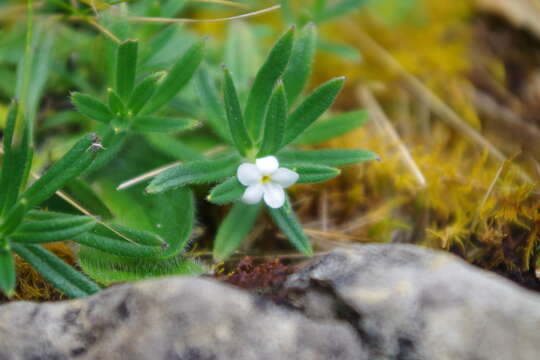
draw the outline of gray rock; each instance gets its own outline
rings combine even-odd
[[[353,325],[371,359],[469,359],[473,360],[489,359],[540,360],[540,296],[522,288],[501,277],[474,267],[452,255],[409,245],[371,244],[355,246],[349,249],[338,249],[308,266],[288,279],[286,286],[294,295],[298,306],[303,307],[307,315],[315,319],[342,318]]]
[[[287,310],[262,300],[247,293],[208,279],[179,277],[147,281],[114,287],[88,298],[57,303],[38,304],[27,302],[12,303],[0,307],[0,359],[105,359],[109,360],[166,359],[176,360],[239,359],[366,359],[365,354],[362,350],[356,334],[348,323],[335,321],[314,321],[297,312]]]

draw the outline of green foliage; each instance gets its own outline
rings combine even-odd
[[[99,290],[101,285],[150,277],[203,272],[204,268],[191,260],[186,251],[195,222],[195,196],[204,187],[212,186],[206,199],[215,204],[234,203],[217,232],[213,253],[216,262],[228,258],[249,234],[261,212],[266,209],[296,249],[310,256],[312,248],[289,202],[276,209],[271,207],[268,199],[282,196],[278,183],[288,183],[292,175],[298,183],[320,182],[339,175],[338,167],[375,158],[372,152],[357,150],[295,150],[291,145],[319,143],[350,131],[363,123],[362,113],[354,112],[317,121],[331,106],[343,86],[344,78],[332,79],[303,99],[318,45],[316,23],[350,11],[359,1],[314,1],[308,13],[300,15],[283,0],[283,10],[292,25],[263,58],[259,50],[272,28],[241,21],[231,22],[224,46],[215,48],[213,40],[200,39],[184,26],[131,25],[127,18],[177,17],[187,2],[170,0],[159,3],[143,2],[46,2],[42,8],[28,7],[26,30],[20,21],[13,24],[15,39],[21,47],[4,51],[4,39],[0,45],[0,75],[8,74],[0,89],[0,96],[17,97],[20,102],[12,104],[3,128],[3,150],[0,185],[0,290],[11,296],[16,286],[14,253],[23,258],[59,290],[71,297],[87,296]],[[240,165],[275,156],[282,165],[282,180],[263,175],[266,206],[245,204],[246,187],[236,175]],[[80,249],[78,262],[91,280],[41,245],[60,241],[74,241]],[[162,167],[177,159],[183,163],[142,177],[151,180],[145,189],[138,183],[128,192],[117,192],[117,184],[148,170]],[[53,23],[33,16],[33,11],[59,15]],[[44,90],[48,90],[47,111],[37,112]],[[64,109],[62,98],[69,93],[74,109]],[[86,23],[94,27],[66,25],[65,19]],[[9,72],[18,64],[16,77]],[[104,34],[96,37],[91,28]],[[75,208],[87,215],[76,215]],[[223,72],[218,64],[224,60]]]
[[[295,150],[286,146],[302,136],[333,103],[344,83],[343,77],[333,79],[322,85],[309,95],[289,114],[289,103],[294,102],[306,84],[310,71],[316,42],[314,24],[307,24],[295,40],[293,28],[289,29],[276,43],[256,75],[245,105],[244,111],[232,76],[226,66],[223,71],[223,94],[225,111],[221,110],[220,103],[215,93],[207,70],[200,71],[197,77],[201,103],[208,105],[207,115],[211,126],[218,134],[229,134],[237,154],[214,159],[190,161],[166,170],[154,178],[146,188],[146,193],[159,193],[175,188],[197,184],[223,181],[212,189],[206,199],[215,204],[235,202],[232,209],[219,228],[214,245],[214,259],[223,260],[233,253],[250,231],[262,207],[258,204],[250,205],[237,201],[244,198],[248,191],[237,175],[240,163],[254,163],[258,159],[275,156],[287,170],[282,170],[281,180],[277,174],[277,183],[272,183],[273,174],[247,174],[261,182],[248,190],[258,192],[269,206],[268,210],[277,224],[296,248],[307,255],[312,253],[311,246],[287,199],[282,207],[280,201],[282,189],[280,183],[289,183],[294,175],[297,183],[312,183],[325,181],[339,175],[340,170],[331,166],[347,165],[377,158],[372,152],[361,150]],[[342,134],[363,124],[365,113],[353,112],[345,116],[328,119],[316,127],[303,141],[325,140]],[[223,129],[223,112],[227,121],[228,129]],[[267,181],[275,185],[272,189]]]

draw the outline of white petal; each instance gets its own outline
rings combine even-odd
[[[244,202],[248,204],[255,204],[261,201],[261,200],[263,196],[264,189],[262,184],[258,184],[247,187],[241,199]]]
[[[274,173],[278,168],[279,167],[279,163],[276,157],[274,156],[267,156],[262,158],[256,159],[256,165],[260,172],[264,175],[270,175]]]
[[[282,187],[276,184],[270,182],[263,185],[264,187],[264,200],[267,205],[272,208],[276,209],[282,207],[285,201],[285,193]]]
[[[279,168],[277,171],[272,174],[271,181],[279,185],[284,188],[290,187],[291,186],[297,182],[299,177],[299,174],[289,169],[285,168]]]
[[[262,175],[258,168],[255,164],[249,163],[243,163],[238,167],[237,172],[237,177],[239,181],[242,185],[247,186],[254,185],[260,183],[261,179],[262,179]]]

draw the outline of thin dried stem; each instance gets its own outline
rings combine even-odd
[[[507,168],[511,161],[507,160],[500,165],[497,171],[481,201],[478,207],[478,210],[471,225],[471,229],[475,229],[478,223],[478,222],[482,208],[484,207],[495,188],[496,184],[503,172],[505,168]]]
[[[360,100],[369,112],[374,122],[378,123],[385,133],[394,143],[400,152],[405,163],[416,179],[421,188],[426,187],[426,179],[407,148],[375,98],[369,89],[365,87],[360,87],[357,94]]]
[[[117,190],[124,190],[146,180],[150,179],[171,168],[183,164],[179,160],[178,162],[174,162],[155,169],[131,179],[125,181],[120,184],[117,188]],[[203,154],[209,156],[213,155],[220,152],[226,148],[224,146],[220,146],[208,151]]]
[[[192,0],[192,2],[206,3],[213,4],[223,5],[233,7],[240,8],[244,8],[248,7],[244,4],[232,1],[222,0]]]
[[[259,15],[279,9],[281,5],[276,5],[274,6],[255,11],[235,16],[221,18],[209,19],[201,19],[179,18],[171,18],[149,17],[127,17],[126,20],[130,22],[145,23],[194,23],[217,22],[222,22],[241,19],[255,16]]]
[[[87,19],[87,22],[93,26],[98,30],[115,42],[117,43],[121,43],[121,40],[117,37],[111,32],[107,29],[98,23],[98,22],[93,19]]]

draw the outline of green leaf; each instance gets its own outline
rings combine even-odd
[[[129,97],[133,89],[136,72],[137,59],[138,43],[136,40],[126,40],[118,46],[116,61],[116,89],[120,97],[126,101]]]
[[[167,247],[167,242],[159,235],[149,231],[141,230],[118,224],[108,224],[107,227],[100,224],[92,230],[92,234],[97,234],[95,235],[111,238],[115,238],[132,243],[156,247]]]
[[[262,134],[263,126],[262,120],[266,111],[266,108],[276,81],[281,77],[286,68],[292,51],[294,35],[294,27],[291,27],[276,43],[270,52],[265,62],[259,70],[256,76],[251,90],[249,94],[244,114],[245,123],[249,133],[254,140],[258,142]]]
[[[85,136],[80,140],[58,161],[50,167],[46,173],[31,186],[21,196],[28,201],[28,207],[30,208],[39,204],[48,198],[68,182],[81,174],[92,162],[96,156],[99,149],[94,149],[93,146],[98,140],[96,134],[91,134]]]
[[[4,153],[2,163],[2,170],[0,180],[0,204],[0,215],[9,210],[14,200],[17,196],[19,192],[24,168],[25,164],[19,161],[19,155],[21,146],[17,147],[13,142],[17,119],[19,106],[16,102],[12,102],[6,120],[6,126],[4,130],[3,145]]]
[[[0,240],[4,235],[8,235],[17,229],[22,222],[24,218],[25,214],[27,210],[27,205],[26,201],[22,200],[16,206],[11,208],[7,215],[0,224]]]
[[[161,253],[163,253],[166,248],[165,246],[155,246],[143,245],[129,242],[115,234],[108,236],[101,235],[94,232],[86,232],[74,237],[72,240],[80,244],[101,250],[102,251],[118,256],[139,258],[146,257],[153,257],[157,256]]]
[[[315,55],[316,41],[317,36],[315,24],[311,23],[308,23],[301,30],[294,44],[291,56],[283,77],[283,81],[285,85],[288,103],[292,105],[301,93],[305,86],[310,75],[313,61]]]
[[[202,60],[204,52],[204,42],[200,41],[196,41],[176,63],[163,80],[156,90],[154,94],[143,109],[143,114],[149,114],[154,112],[163,106],[177,94],[183,86],[185,86],[191,78]]]
[[[82,246],[79,255],[79,262],[84,272],[101,283],[108,285],[120,282],[131,282],[149,278],[176,275],[198,275],[204,272],[202,266],[179,255],[171,258],[157,260],[145,258],[141,259],[135,258],[125,258],[112,255],[90,247]]]
[[[253,146],[251,140],[244,122],[239,102],[234,84],[229,72],[228,69],[224,68],[224,96],[227,119],[228,119],[229,128],[232,139],[237,149],[242,155],[246,155],[247,153]]]
[[[311,183],[322,182],[328,180],[337,176],[340,174],[340,170],[332,167],[322,165],[310,164],[296,164],[290,164],[283,161],[280,165],[283,167],[293,170],[299,174],[299,178],[297,183]]]
[[[175,132],[192,129],[197,127],[200,123],[195,120],[190,119],[170,118],[166,117],[144,116],[139,116],[134,119],[132,126],[133,131],[146,132]]]
[[[311,245],[300,224],[293,210],[289,200],[287,198],[283,207],[276,209],[268,208],[268,210],[275,222],[285,235],[294,247],[307,256],[311,256],[313,252]]]
[[[44,278],[65,294],[72,298],[84,297],[100,291],[100,287],[85,276],[58,258],[53,254],[40,246],[32,245],[12,244],[14,251],[20,256],[34,267]]]
[[[283,146],[287,145],[293,141],[303,132],[316,120],[331,106],[342,87],[345,79],[343,76],[329,81],[319,87],[302,102],[290,116],[288,122],[285,134]]]
[[[47,243],[68,240],[80,234],[90,230],[95,226],[96,221],[93,217],[87,216],[72,216],[66,217],[64,216],[59,218],[37,221],[28,221],[23,223],[14,233],[9,236],[9,240],[13,242],[29,244]]]
[[[107,90],[108,96],[108,104],[111,111],[117,119],[125,114],[125,108],[123,103],[120,97],[112,88],[108,88]]]
[[[83,175],[89,174],[107,165],[110,161],[116,157],[122,148],[127,138],[128,132],[119,132],[115,131],[112,127],[108,127],[104,133],[102,143],[106,151],[100,152],[97,156],[94,162],[84,171]]]
[[[12,296],[15,286],[16,282],[15,263],[14,258],[10,250],[4,249],[0,249],[0,289],[8,298]]]
[[[266,116],[263,139],[257,157],[261,157],[275,154],[281,147],[283,140],[283,136],[287,121],[288,106],[287,105],[287,98],[284,86],[282,82],[279,82],[272,95]]]
[[[127,107],[128,111],[132,113],[130,114],[133,116],[137,115],[139,112],[153,95],[157,88],[159,79],[161,74],[157,74],[152,74],[148,76],[136,86],[128,102]]]
[[[155,232],[167,241],[168,248],[160,258],[168,258],[173,257],[184,251],[186,246],[190,239],[195,220],[195,199],[192,191],[188,188],[182,188],[166,192],[152,197],[152,208],[156,210],[151,212],[150,216],[155,227]]]
[[[83,180],[77,178],[69,182],[66,186],[64,190],[69,196],[91,213],[103,219],[109,219],[113,216],[111,212],[103,201],[93,188]]]
[[[214,242],[213,251],[213,257],[215,261],[222,261],[226,259],[237,250],[243,240],[244,240],[251,230],[262,208],[261,204],[251,205],[245,204],[241,202],[236,202],[231,209],[219,228]]]
[[[294,142],[295,144],[300,145],[315,144],[324,142],[333,138],[341,136],[365,124],[368,115],[365,110],[357,110],[329,117],[328,119],[316,122],[299,136]]]
[[[71,100],[76,109],[82,114],[86,116],[91,119],[104,123],[109,123],[114,116],[107,106],[98,100],[88,95],[76,92],[71,94]]]
[[[11,209],[15,203],[20,192],[26,184],[31,166],[33,153],[33,147],[30,145],[32,140],[31,130],[30,126],[24,125],[22,139],[11,139],[12,143],[4,155],[3,162],[2,176],[0,184],[0,207],[0,214],[4,214]]]
[[[240,161],[238,157],[234,155],[211,160],[200,160],[191,162],[171,168],[163,172],[153,179],[146,189],[146,193],[158,193],[191,184],[200,183],[206,183],[219,181],[234,174]]]
[[[206,114],[206,122],[211,129],[224,140],[230,144],[232,141],[225,113],[221,101],[220,102],[218,91],[214,82],[210,75],[207,67],[201,67],[195,76],[195,85],[202,108]]]
[[[240,199],[245,191],[246,187],[241,184],[235,176],[233,176],[222,183],[213,188],[207,198],[207,200],[215,204],[224,204]]]
[[[287,149],[278,154],[278,158],[280,162],[294,167],[296,164],[300,165],[308,163],[309,164],[331,166],[340,166],[349,165],[370,160],[376,160],[380,158],[373,152],[366,150],[341,150],[335,149],[313,150],[292,150]]]

